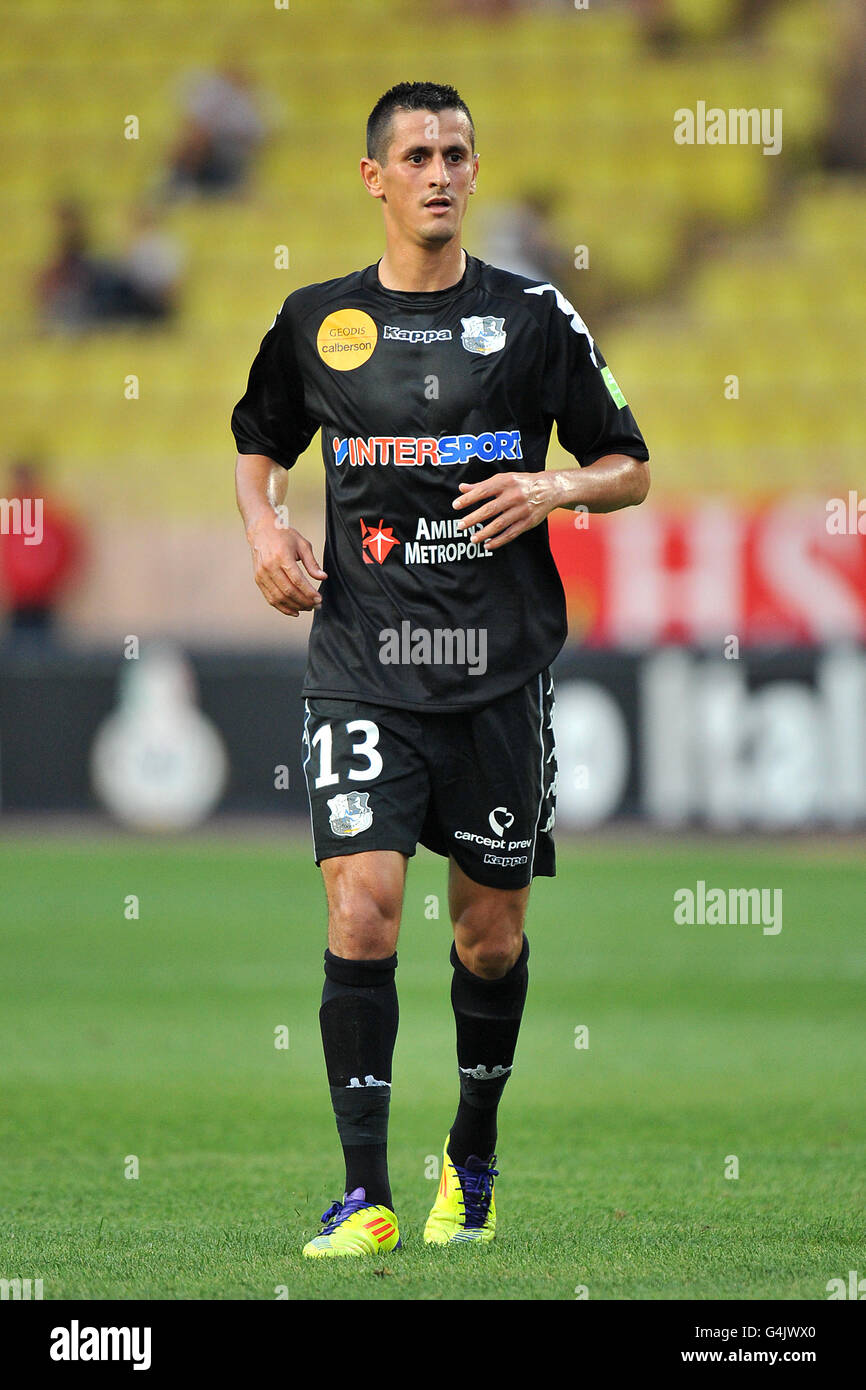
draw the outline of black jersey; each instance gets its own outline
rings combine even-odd
[[[459,483],[483,481],[497,471],[543,472],[553,421],[562,445],[584,466],[613,452],[648,460],[648,450],[625,399],[579,314],[557,289],[493,267],[469,255],[462,280],[446,290],[420,293],[388,290],[379,283],[377,266],[291,293],[263,340],[231,422],[239,453],[263,455],[290,469],[321,426],[326,485],[326,535],[321,596],[311,631],[304,695],[357,699],[398,707],[441,711],[479,706],[524,685],[554,660],[567,633],[563,588],[550,551],[546,521],[490,553],[457,528]]]

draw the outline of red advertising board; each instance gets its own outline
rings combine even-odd
[[[666,643],[714,644],[733,634],[743,646],[809,644],[866,638],[866,516],[844,498],[834,511],[827,499],[804,497],[778,501],[751,510],[728,499],[703,499],[688,509],[667,509],[649,504],[612,515],[556,512],[550,518],[551,542],[567,595],[571,638],[593,646],[640,647]]]

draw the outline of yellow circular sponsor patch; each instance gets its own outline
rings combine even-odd
[[[349,371],[357,368],[370,358],[376,346],[378,335],[377,325],[370,315],[359,309],[348,308],[333,312],[324,319],[317,333],[317,350],[323,361],[331,368],[341,371]]]

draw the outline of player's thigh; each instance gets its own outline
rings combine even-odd
[[[309,799],[316,861],[322,868],[329,905],[330,950],[350,958],[377,958],[393,953],[400,919],[407,860],[414,853],[430,797],[426,767],[419,751],[421,740],[417,718],[410,713],[361,702],[311,698],[306,701],[304,729],[304,767]]]
[[[552,723],[552,684],[546,672],[527,685],[475,711],[439,721],[431,762],[430,773],[437,842],[472,882],[496,889],[518,890],[526,888],[534,876],[555,874],[555,857],[552,838],[556,781],[556,762]]]
[[[393,954],[397,946],[408,858],[398,851],[364,851],[350,856],[338,856],[321,860],[321,868],[328,904],[328,944],[332,953],[346,959],[382,959]]]
[[[500,978],[515,964],[522,950],[524,926],[530,891],[530,886],[514,889],[493,887],[477,883],[451,858],[449,862],[449,906],[457,953],[463,965],[473,973],[486,978]]]
[[[311,698],[306,701],[303,733],[304,765],[310,808],[316,862],[376,850],[390,850],[411,856],[415,851],[430,794],[426,767],[418,748],[422,741],[419,722],[411,713],[355,701]]]

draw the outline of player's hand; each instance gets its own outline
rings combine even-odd
[[[549,474],[541,473],[497,473],[490,478],[474,484],[459,483],[462,496],[451,503],[455,510],[467,511],[458,526],[464,530],[481,523],[482,529],[472,534],[472,541],[490,550],[499,548],[542,522],[555,505],[555,497],[548,484]]]
[[[281,528],[276,525],[276,517],[267,516],[250,529],[248,537],[253,555],[255,581],[268,602],[280,612],[297,617],[300,611],[309,611],[318,607],[322,601],[320,594],[309,582],[306,575],[319,580],[328,577],[314,556],[310,542],[293,528]]]

